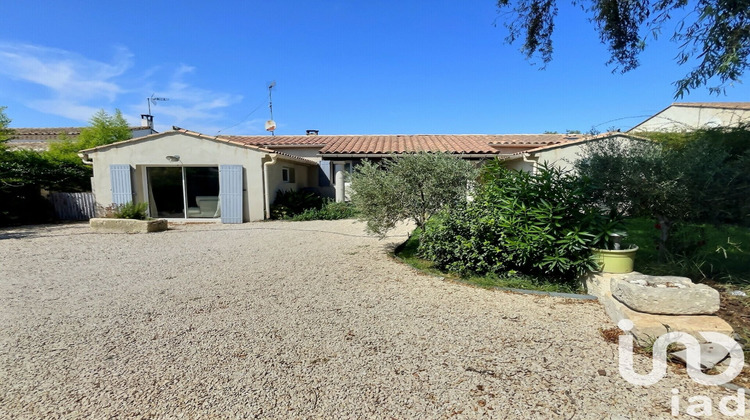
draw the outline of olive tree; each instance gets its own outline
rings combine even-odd
[[[383,236],[400,221],[411,220],[423,231],[428,219],[443,208],[465,201],[470,190],[477,176],[477,170],[474,164],[457,156],[444,153],[435,153],[421,152],[395,156],[377,163],[366,160],[356,168],[352,176],[353,202],[370,232]]]
[[[689,194],[685,179],[684,166],[680,164],[677,154],[659,144],[648,141],[619,142],[613,139],[592,142],[585,146],[582,158],[575,163],[578,175],[589,180],[590,195],[593,201],[599,203],[603,208],[628,216],[654,218],[660,228],[660,252],[664,251],[671,227],[675,221],[683,221],[688,217],[690,209]]]
[[[692,90],[716,81],[719,85],[708,87],[711,93],[722,93],[726,86],[741,81],[741,77],[749,66],[750,48],[750,2],[746,0],[730,1],[720,0],[640,0],[636,1],[610,0],[571,0],[573,4],[582,8],[590,17],[590,21],[595,25],[601,40],[609,48],[610,58],[607,64],[615,64],[615,69],[623,73],[639,67],[639,55],[645,48],[649,37],[656,38],[668,23],[675,28],[670,39],[679,45],[676,60],[680,65],[696,63],[695,67],[681,79],[674,82],[676,89],[675,97],[680,97]],[[523,37],[522,53],[530,58],[538,54],[545,64],[551,61],[553,50],[552,36],[558,11],[558,0],[497,0],[497,6],[503,13],[504,23],[510,32],[506,40],[510,43]]]

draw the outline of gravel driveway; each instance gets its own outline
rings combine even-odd
[[[670,418],[671,389],[679,388],[684,414],[689,395],[707,395],[714,399],[714,411],[727,390],[697,386],[683,373],[670,372],[659,384],[646,388],[628,384],[617,373],[617,346],[603,341],[597,329],[612,326],[598,303],[485,290],[454,283],[418,273],[387,256],[387,251],[405,239],[406,227],[382,241],[364,234],[362,224],[351,220],[331,222],[269,222],[238,225],[182,225],[163,233],[143,235],[92,234],[84,224],[43,226],[0,231],[0,418],[84,417],[193,418],[269,417],[274,418],[603,418]],[[639,357],[641,367],[650,366],[650,359]]]

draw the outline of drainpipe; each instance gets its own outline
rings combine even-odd
[[[263,163],[264,187],[265,209],[265,218],[270,219],[270,183],[268,174],[268,170],[270,166],[276,164],[277,158],[277,154],[268,155],[272,160]]]
[[[79,158],[81,158],[82,162],[87,165],[93,165],[93,160],[90,159],[88,155],[89,154],[78,153]]]
[[[532,164],[532,169],[531,174],[533,175],[537,173],[538,158],[531,158],[531,154],[527,153],[523,153],[522,156],[523,162],[530,163]],[[528,159],[526,158],[529,157]]]

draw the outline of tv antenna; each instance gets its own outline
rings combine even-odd
[[[276,124],[273,119],[272,96],[272,89],[276,86],[276,82],[272,81],[268,86],[269,94],[269,102],[270,120],[266,121],[265,128],[266,130],[271,132],[272,136],[276,135],[274,132],[276,128]]]
[[[149,98],[145,98],[147,99],[148,109],[148,115],[151,115],[151,104],[153,103],[154,106],[156,106],[158,102],[163,101],[168,101],[169,99],[170,98],[159,97],[155,97],[155,94],[152,94]]]

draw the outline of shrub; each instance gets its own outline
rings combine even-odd
[[[121,205],[113,207],[113,211],[111,213],[112,218],[126,219],[143,220],[147,219],[148,215],[147,216],[148,203],[144,202],[137,203],[133,202],[128,202],[128,203]]]
[[[476,176],[476,170],[473,164],[459,157],[443,153],[431,153],[423,152],[396,156],[383,161],[381,166],[366,160],[356,170],[352,176],[353,201],[362,219],[366,220],[368,231],[384,236],[398,221],[411,220],[415,222],[418,228],[423,229],[426,222],[431,216],[445,207],[464,202]]]
[[[615,224],[609,215],[602,214],[586,195],[587,185],[585,180],[566,173],[559,169],[542,166],[536,174],[505,169],[496,160],[483,167],[482,184],[473,201],[450,209],[438,216],[436,226],[428,228],[422,238],[419,254],[433,261],[438,268],[462,274],[503,274],[511,272],[553,277],[556,282],[568,282],[594,268],[589,247],[607,238],[597,234],[602,227]]]
[[[325,205],[320,209],[309,209],[291,218],[294,221],[325,220],[335,220],[351,218],[357,215],[356,209],[352,203],[327,201]]]
[[[324,200],[318,193],[308,190],[279,190],[276,195],[274,202],[271,207],[271,219],[287,219],[302,213],[306,210],[313,209],[318,210],[323,206]]]
[[[41,195],[41,190],[56,191],[87,191],[90,187],[91,168],[83,165],[80,160],[56,160],[46,154],[28,150],[10,151],[0,147],[0,225],[7,225],[50,222],[54,219],[54,212],[51,203]]]
[[[658,142],[639,142],[626,145],[615,141],[603,141],[589,144],[584,150],[584,157],[576,163],[576,169],[580,175],[591,180],[591,196],[603,207],[634,217],[647,217],[653,219],[660,227],[659,253],[662,260],[666,258],[672,231],[680,223],[694,222],[750,224],[750,131],[739,128],[726,130],[703,130],[687,133],[650,133]]]

